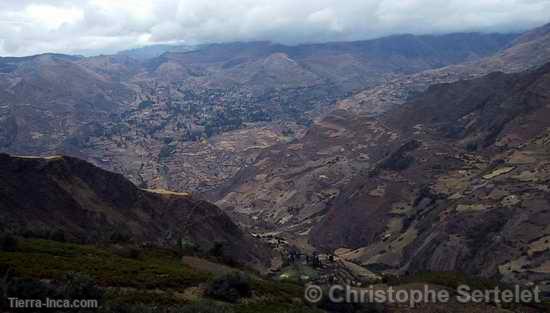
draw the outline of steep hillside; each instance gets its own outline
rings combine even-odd
[[[378,269],[387,269],[391,271],[454,270],[490,276],[501,274],[512,280],[519,280],[526,275],[531,279],[547,276],[545,244],[548,198],[545,169],[548,152],[546,145],[549,99],[548,93],[550,65],[518,74],[495,73],[477,79],[433,86],[410,102],[395,108],[378,117],[346,111],[337,111],[316,124],[300,139],[290,143],[277,145],[261,153],[253,165],[243,170],[218,194],[220,206],[227,209],[235,219],[259,232],[276,232],[305,248],[311,246],[331,250],[345,248],[345,256]],[[526,256],[524,252],[532,248],[538,251]]]
[[[268,260],[269,254],[249,236],[244,234],[226,215],[215,206],[204,201],[197,200],[188,194],[180,194],[163,191],[151,191],[139,189],[119,174],[110,173],[78,159],[60,156],[44,158],[16,157],[0,154],[0,223],[2,231],[39,234],[63,231],[68,239],[83,242],[101,242],[124,239],[139,243],[150,243],[156,245],[175,247],[178,241],[182,239],[194,243],[206,252],[218,242],[224,245],[224,253],[231,257],[244,263],[259,265]]]
[[[81,65],[81,58],[62,55],[47,54],[26,58],[0,58],[3,70],[0,74],[0,124],[9,123],[10,130],[1,133],[0,141],[2,150],[20,151],[29,154],[48,154],[63,147],[72,136],[79,134],[77,140],[82,140],[106,123],[112,120],[113,116],[127,109],[127,104],[132,101],[133,93],[127,87]]]
[[[240,171],[211,197],[221,200],[217,203],[244,224],[255,227],[259,227],[259,231],[288,231],[294,234],[300,233],[307,234],[308,230],[323,216],[333,200],[339,193],[341,188],[358,172],[372,164],[372,154],[377,154],[379,159],[385,152],[371,149],[372,141],[378,140],[382,141],[389,140],[392,134],[386,134],[377,121],[369,121],[364,115],[353,115],[344,110],[333,113],[307,130],[304,137],[288,143],[280,143],[261,152],[251,165]],[[375,133],[379,127],[381,132]]]
[[[547,184],[550,178],[547,168],[550,150],[548,149],[550,104],[550,63],[539,69],[517,74],[496,73],[474,80],[430,87],[427,92],[401,108],[390,111],[380,118],[380,123],[394,134],[393,151],[368,170],[356,175],[352,181],[344,187],[321,222],[315,226],[310,235],[312,241],[317,247],[358,249],[345,253],[347,257],[381,269],[400,271],[459,271],[471,274],[490,276],[500,275],[503,279],[513,281],[541,281],[549,278],[548,212],[550,196]]]
[[[314,124],[303,137],[287,144],[281,143],[263,151],[256,160],[220,188],[213,197],[221,206],[234,212],[243,223],[273,230],[288,230],[292,233],[306,235],[311,227],[322,217],[331,206],[332,202],[354,175],[364,170],[368,171],[378,160],[396,149],[397,133],[375,117],[411,99],[432,85],[440,82],[455,81],[463,78],[480,77],[484,72],[493,69],[506,68],[506,63],[500,62],[498,67],[479,67],[468,63],[427,72],[390,81],[378,88],[371,89],[339,104],[341,109],[331,113]],[[533,55],[528,46],[548,46],[548,25],[520,36],[515,42],[518,46],[512,45],[501,54],[478,61],[484,64],[499,59],[501,55],[516,51],[518,68],[526,69],[539,64],[534,58],[528,57]],[[414,111],[410,116],[405,116],[403,120],[412,120]],[[455,95],[445,97],[452,100]],[[249,214],[253,214],[253,220],[249,219]],[[433,113],[427,110],[424,115]]]

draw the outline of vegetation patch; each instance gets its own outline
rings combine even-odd
[[[131,313],[164,312],[168,313],[197,312],[205,313],[274,312],[288,313],[319,312],[315,309],[305,306],[302,301],[303,286],[297,284],[267,280],[254,275],[237,270],[216,277],[211,273],[187,266],[181,260],[178,251],[151,247],[147,248],[118,244],[105,246],[83,245],[40,239],[28,239],[13,237],[16,243],[15,247],[0,253],[0,276],[9,277],[10,295],[32,299],[50,298],[59,297],[81,299],[98,299],[100,306],[99,312],[126,312]],[[189,297],[190,290],[197,293],[196,297]]]
[[[184,265],[173,255],[164,251],[151,249],[143,252],[139,258],[132,258],[128,256],[120,256],[105,248],[56,242],[45,240],[25,240],[20,240],[20,247],[17,252],[9,252],[0,254],[0,265],[13,268],[18,276],[39,279],[61,279],[65,273],[76,271],[86,274],[96,279],[100,286],[109,286],[143,288],[172,288],[181,289],[199,284],[210,279],[209,274],[196,271]]]

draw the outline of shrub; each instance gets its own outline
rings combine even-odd
[[[14,278],[10,283],[8,290],[8,294],[11,296],[16,296],[20,298],[29,299],[43,299],[47,297],[56,297],[56,292],[54,288],[38,280],[32,279]]]
[[[194,243],[191,241],[180,238],[177,242],[177,248],[179,255],[194,255],[199,251],[199,247]]]
[[[70,299],[98,299],[96,300],[102,299],[103,293],[97,286],[94,279],[86,275],[78,273],[67,273],[64,278],[65,283],[63,287],[61,292],[64,297]]]
[[[241,272],[235,272],[221,276],[212,280],[209,284],[206,291],[206,296],[216,299],[229,302],[236,303],[242,298],[251,296],[252,290],[249,278]]]
[[[211,249],[208,250],[207,255],[208,256],[216,259],[217,262],[220,262],[225,264],[231,267],[239,267],[240,265],[232,256],[228,254],[226,249],[224,243],[220,242],[215,242]]]
[[[224,247],[223,243],[219,242],[216,242],[208,252],[208,256],[209,255],[216,258],[222,258],[224,255]]]
[[[65,242],[66,240],[65,233],[63,230],[59,229],[58,229],[51,234],[51,238],[50,239],[54,241],[61,242]]]
[[[113,243],[126,243],[130,241],[131,237],[131,236],[128,232],[120,230],[116,230],[109,236],[109,240]]]
[[[114,246],[112,250],[114,254],[124,258],[133,259],[139,259],[141,256],[141,250],[135,247],[129,246]]]
[[[8,280],[3,282],[2,291],[2,297],[0,297],[0,312],[11,312],[9,300],[10,297],[15,297],[23,299],[39,299],[54,298],[58,297],[58,293],[55,287],[35,279],[19,278],[12,277]],[[35,311],[22,310],[22,312],[33,312]]]
[[[7,234],[0,237],[0,249],[5,252],[13,252],[17,251],[18,242],[16,238],[9,234]]]

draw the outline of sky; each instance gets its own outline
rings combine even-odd
[[[411,33],[416,34],[436,34],[469,31],[494,32],[513,32],[522,31],[550,22],[550,0],[306,0],[0,0],[0,56],[22,56],[49,52],[79,54],[113,53],[120,50],[160,43],[195,44],[219,42],[266,40],[288,44],[369,39],[395,34]]]

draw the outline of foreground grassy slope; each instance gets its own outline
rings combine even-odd
[[[51,284],[62,284],[67,273],[76,272],[92,278],[103,293],[100,303],[107,312],[111,310],[134,312],[171,312],[171,308],[180,312],[198,312],[316,312],[317,311],[302,304],[301,297],[303,289],[298,285],[274,282],[260,278],[252,273],[248,274],[253,295],[234,303],[214,300],[204,296],[204,289],[215,278],[214,274],[184,265],[175,251],[154,248],[129,250],[127,247],[82,245],[38,239],[19,239],[15,251],[7,252],[0,252],[0,268],[4,272],[9,268],[12,275],[20,279],[29,279],[45,281]]]

